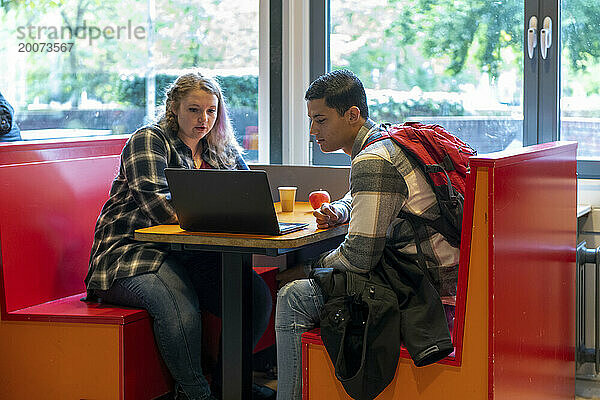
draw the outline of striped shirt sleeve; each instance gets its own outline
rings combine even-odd
[[[352,207],[351,202],[352,204],[352,196],[349,190],[344,197],[331,203],[331,206],[333,206],[337,212],[341,214],[341,217],[338,222],[340,223],[344,223],[348,221]]]
[[[320,260],[318,267],[328,267],[362,273],[370,271],[380,261],[386,241],[386,233],[389,226],[395,218],[406,200],[408,195],[408,189],[405,180],[391,162],[376,153],[362,152],[352,160],[351,179],[351,208],[348,234],[340,246]]]

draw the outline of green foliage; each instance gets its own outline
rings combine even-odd
[[[373,7],[357,1],[350,3],[339,0],[331,0],[334,17],[332,21],[332,49],[342,48],[332,69],[348,68],[354,71],[369,88],[382,89],[408,90],[416,86],[425,91],[461,91],[460,85],[469,84],[477,86],[482,76],[487,76],[492,87],[503,72],[515,71],[518,77],[523,75],[524,34],[524,9],[522,0],[388,0]],[[597,73],[600,57],[600,8],[598,0],[561,0],[561,25],[552,27],[556,35],[560,29],[563,64],[563,87],[566,93],[576,91],[584,84],[586,95],[599,93]]]
[[[146,78],[135,75],[122,75],[118,80],[115,86],[119,103],[125,106],[141,107],[145,107],[146,103]],[[163,105],[164,95],[169,85],[178,77],[176,75],[162,74],[157,74],[155,78],[155,92],[156,94],[155,105]]]
[[[222,89],[224,97],[225,97],[229,108],[248,107],[255,110],[258,110],[258,76],[248,75],[246,76],[223,76],[217,77]]]
[[[598,60],[600,57],[600,32],[597,30],[600,25],[600,8],[597,0],[564,0],[563,3],[561,18],[563,48],[568,49],[568,58],[570,66],[574,71],[585,71],[589,69],[591,65],[598,65]],[[597,89],[594,93],[598,93]]]
[[[114,85],[118,80],[118,74],[109,72],[99,73],[81,73],[72,75],[67,73],[51,73],[47,71],[38,70],[36,71],[28,71],[27,76],[28,85],[27,92],[27,103],[33,103],[37,100],[39,103],[46,104],[53,102],[65,103],[72,99],[73,95],[80,96],[84,90],[91,97],[104,103],[119,102],[119,95],[114,89]],[[56,80],[60,82],[59,89],[55,90],[49,89],[48,81]]]
[[[413,98],[408,98],[401,101],[395,100],[390,97],[387,101],[381,102],[377,100],[373,100],[369,106],[370,117],[376,121],[381,122],[403,122],[410,117],[437,116],[459,116],[465,114],[462,104],[448,100],[435,100],[421,97]]]
[[[258,111],[258,76],[220,76],[216,78],[220,85],[229,108],[248,107]],[[131,75],[129,76],[122,76],[117,80],[115,85],[117,101],[122,105],[138,107],[145,107],[145,92],[146,78],[138,76]],[[156,105],[162,105],[164,101],[164,95],[168,87],[177,77],[178,75],[156,74]]]
[[[501,56],[501,49],[510,48],[515,52],[522,52],[523,46],[523,4],[518,1],[467,0],[463,1],[445,0],[419,0],[415,9],[415,14],[420,15],[418,19],[425,33],[425,37],[423,50],[427,57],[449,57],[450,63],[446,70],[449,75],[456,75],[462,71],[472,50],[476,65],[482,70],[488,72],[492,78],[497,77],[505,62]]]

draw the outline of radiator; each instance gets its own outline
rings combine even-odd
[[[577,367],[587,363],[594,363],[594,371],[597,376],[600,371],[600,247],[593,249],[586,248],[586,241],[579,243],[577,250],[577,262],[576,285],[577,294],[576,313],[576,359]],[[595,266],[595,282],[594,289],[595,295],[594,316],[594,348],[586,348],[586,320],[585,316],[586,306],[585,286],[586,278],[586,264],[591,264]]]

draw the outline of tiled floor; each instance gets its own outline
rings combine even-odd
[[[576,380],[576,394],[578,395],[575,400],[600,400],[600,380],[593,376],[588,377],[588,379],[582,379],[581,376]]]

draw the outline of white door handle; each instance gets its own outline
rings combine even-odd
[[[529,27],[527,33],[527,37],[528,55],[531,60],[534,56],[534,50],[537,45],[537,17],[532,16],[529,21]]]
[[[545,17],[543,23],[543,27],[540,32],[540,47],[542,58],[546,60],[548,50],[551,46],[552,42],[552,21],[550,17]]]

